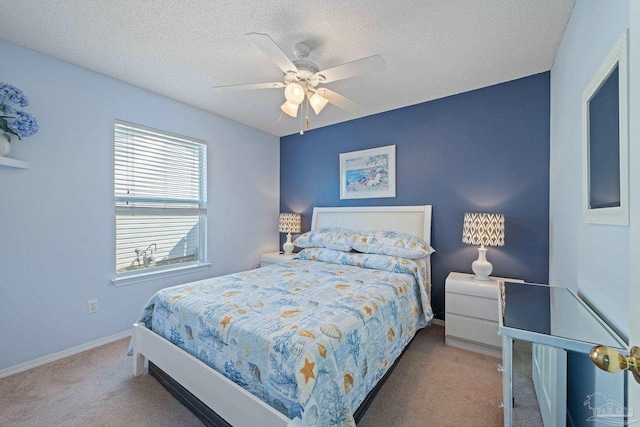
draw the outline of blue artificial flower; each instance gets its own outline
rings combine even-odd
[[[19,138],[27,137],[33,135],[40,129],[34,117],[29,114],[22,111],[15,112],[16,118],[7,122],[8,128],[14,132]]]
[[[4,103],[9,102],[20,106],[21,107],[25,107],[29,105],[28,99],[21,90],[12,85],[0,82],[0,101]]]
[[[39,129],[36,119],[32,116],[24,111],[13,108],[10,104],[16,105],[21,107],[25,107],[29,105],[29,101],[22,91],[14,86],[0,81],[0,131],[15,135],[20,139],[30,136],[36,133]]]

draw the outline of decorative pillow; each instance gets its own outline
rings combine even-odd
[[[354,231],[342,228],[334,227],[317,229],[303,234],[294,240],[294,245],[303,248],[310,248],[314,247],[321,248],[325,248],[342,251],[350,251],[352,248],[350,242],[350,238],[354,233]]]
[[[418,259],[429,255],[436,251],[421,239],[415,236],[391,231],[373,231],[371,232],[356,232],[351,237],[351,245],[355,250],[366,253],[374,253],[413,259]]]

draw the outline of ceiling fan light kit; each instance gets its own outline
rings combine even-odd
[[[287,101],[293,104],[297,105],[301,104],[304,100],[305,92],[303,88],[300,84],[296,83],[289,83],[285,89],[285,97]]]
[[[289,101],[285,101],[285,103],[281,105],[281,110],[286,114],[292,117],[297,117],[298,107],[298,105],[290,102]]]
[[[320,113],[327,104],[329,101],[318,93],[313,93],[313,95],[309,98],[309,102],[316,115]]]
[[[328,103],[355,115],[360,113],[364,110],[363,106],[341,95],[326,88],[317,88],[318,85],[345,79],[386,69],[386,62],[380,55],[376,55],[322,70],[314,63],[306,60],[311,51],[310,47],[304,43],[297,43],[294,48],[294,54],[298,60],[292,61],[273,40],[269,35],[258,33],[249,33],[245,36],[284,72],[284,84],[280,82],[263,83],[215,87],[214,89],[223,91],[234,90],[285,88],[284,94],[287,101],[281,105],[281,110],[286,114],[292,117],[297,117],[298,107],[304,100],[306,94],[308,101],[315,113],[319,114]],[[305,121],[308,130],[308,114]]]

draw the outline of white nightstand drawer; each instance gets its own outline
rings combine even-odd
[[[517,279],[506,279],[491,277],[489,281],[476,281],[473,274],[451,272],[445,282],[445,322],[446,344],[494,356],[500,358],[501,339],[498,333],[499,308],[498,304],[500,291],[499,280],[523,282]]]
[[[449,335],[466,340],[485,344],[500,348],[502,340],[498,333],[498,323],[494,321],[490,321],[481,319],[469,318],[448,312],[446,320],[446,335]]]
[[[498,300],[458,294],[449,292],[447,292],[445,298],[447,316],[451,313],[482,319],[493,321],[497,321],[499,315],[498,308]]]

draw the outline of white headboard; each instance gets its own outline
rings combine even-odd
[[[315,207],[313,211],[311,229],[330,227],[340,227],[358,231],[371,231],[380,230],[401,232],[419,237],[431,245],[431,227],[432,205],[426,205],[422,206],[344,207]],[[427,259],[428,274],[428,285],[427,294],[431,301],[431,266],[430,255]]]
[[[431,223],[432,205],[422,206],[398,206],[354,207],[314,207],[311,229],[330,227],[341,227],[357,231],[369,231],[380,230],[401,232],[422,238],[427,243],[431,244]]]

